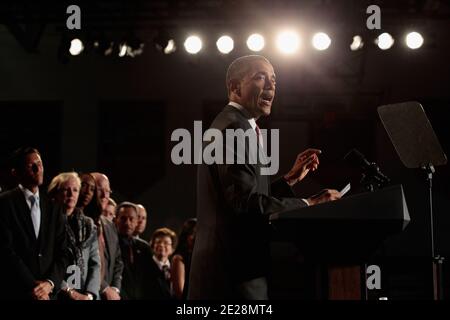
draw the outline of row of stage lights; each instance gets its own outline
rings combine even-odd
[[[276,46],[283,54],[293,54],[298,51],[301,45],[301,38],[295,31],[284,31],[279,34],[276,39]],[[203,49],[203,41],[198,35],[191,35],[186,38],[183,44],[185,51],[190,54],[197,54]],[[318,32],[312,36],[311,43],[313,48],[320,51],[327,50],[330,46],[332,42],[330,36],[323,32]],[[249,36],[246,42],[248,49],[254,52],[259,52],[263,50],[266,44],[265,39],[262,35],[256,33]],[[133,57],[141,54],[143,51],[144,44],[140,43],[138,47],[131,47],[125,41],[119,45],[118,54],[119,57],[129,56]],[[234,50],[234,41],[229,35],[223,35],[217,40],[216,44],[217,50],[223,54],[228,54]],[[416,32],[411,32],[406,35],[404,40],[406,45],[411,49],[418,49],[423,45],[424,39],[420,33]],[[386,50],[391,48],[394,44],[395,40],[389,33],[386,32],[379,35],[374,42],[381,50]],[[80,39],[76,38],[71,41],[69,51],[71,55],[78,55],[83,51],[84,47],[83,43]],[[159,44],[159,49],[168,54],[175,52],[177,48],[174,40],[170,39],[163,45]],[[349,48],[353,51],[361,49],[364,45],[362,37],[355,34]],[[104,55],[110,55],[113,50],[113,43],[111,42],[109,47],[104,50]],[[98,42],[94,42],[94,47],[99,47]]]

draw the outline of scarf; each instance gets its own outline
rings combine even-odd
[[[93,234],[93,225],[88,218],[85,217],[82,211],[76,208],[72,214],[68,218],[66,226],[66,230],[68,241],[68,248],[71,253],[73,258],[76,265],[80,268],[83,277],[86,271],[84,269],[84,261],[82,253],[83,249],[87,248],[91,242],[90,240]]]

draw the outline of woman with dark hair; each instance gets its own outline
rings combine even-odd
[[[78,201],[76,207],[82,209],[84,214],[94,220],[94,222],[97,222],[102,213],[101,205],[97,195],[97,189],[94,176],[89,173],[79,173],[79,177],[81,182],[81,186]]]
[[[94,195],[96,195],[96,187],[95,178],[89,173],[79,173],[79,177],[81,182],[81,186],[79,194],[79,196],[76,207],[79,208],[84,209],[91,203],[94,198]]]
[[[172,258],[171,278],[174,297],[178,299],[186,300],[189,284],[190,263],[195,239],[197,219],[193,218],[185,221],[179,236],[179,242]]]
[[[81,186],[81,182],[77,173],[73,172],[67,172],[60,174],[53,178],[48,189],[48,193],[51,199],[62,206],[67,217],[66,230],[68,249],[70,252],[73,260],[67,271],[69,275],[61,285],[60,297],[75,300],[91,300],[99,298],[100,282],[100,263],[99,248],[97,234],[97,229],[92,219],[84,215],[82,210],[76,207]]]

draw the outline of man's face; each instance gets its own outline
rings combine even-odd
[[[75,207],[78,200],[79,192],[79,187],[78,183],[76,179],[70,179],[61,184],[56,195],[56,201],[62,205],[64,209],[68,211],[72,211]]]
[[[138,208],[138,222],[137,227],[135,233],[135,235],[139,235],[143,233],[146,227],[147,219],[147,213],[145,208],[140,206]]]
[[[92,199],[94,195],[95,187],[95,182],[94,178],[89,175],[85,174],[84,173],[81,177],[81,186],[79,198],[80,198],[80,203],[82,207],[86,207],[90,202]]]
[[[120,235],[128,237],[132,237],[137,225],[137,213],[135,209],[136,208],[128,207],[122,207],[119,211],[117,216],[116,223],[117,228]]]
[[[36,153],[31,153],[26,155],[24,165],[21,172],[19,177],[20,181],[18,181],[27,187],[29,186],[33,187],[42,185],[43,181],[43,177],[44,171],[43,164],[40,155]]]
[[[102,210],[105,210],[108,204],[109,198],[111,193],[110,186],[108,178],[104,175],[100,175],[97,179],[96,183],[97,191],[97,195],[99,199],[101,204]]]
[[[247,73],[240,82],[240,93],[241,103],[250,113],[253,117],[258,118],[261,116],[266,116],[270,115],[272,104],[275,94],[275,74],[272,65],[265,60],[259,59],[252,62]]]
[[[173,252],[173,245],[171,237],[167,236],[163,236],[161,237],[156,237],[154,240],[153,245],[153,249],[152,247],[155,256],[158,260],[163,261],[167,260],[169,257]]]

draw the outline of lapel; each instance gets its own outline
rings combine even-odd
[[[111,248],[113,240],[112,242],[113,235],[111,233],[111,229],[103,217],[100,217],[103,230],[103,234],[105,243],[105,247],[106,257],[111,257],[112,248]]]
[[[258,163],[254,165],[257,172],[258,185],[261,187],[265,194],[268,194],[269,190],[269,176],[264,176],[260,174],[261,167],[266,167],[268,159],[263,148],[258,147]],[[224,110],[227,112],[238,114],[239,124],[245,132],[247,129],[253,130],[248,120],[248,116],[245,114],[245,110],[241,110],[236,108],[231,105],[227,105]],[[263,162],[259,161],[263,159]]]
[[[17,216],[21,223],[21,225],[25,226],[26,231],[31,239],[37,240],[35,235],[34,228],[32,222],[31,215],[31,211],[27,204],[25,197],[21,189],[18,186],[13,192],[13,204],[17,213]]]

